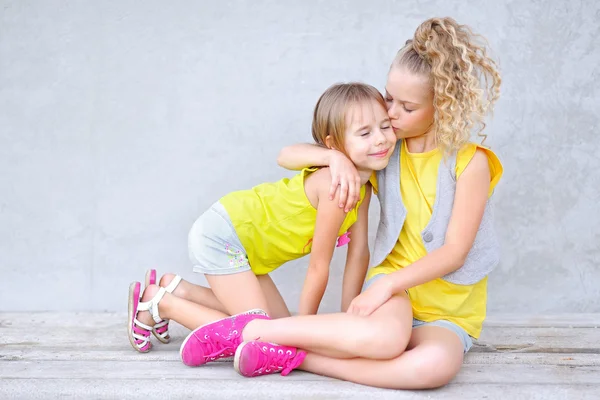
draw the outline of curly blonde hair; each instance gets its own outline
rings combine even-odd
[[[469,27],[458,24],[453,18],[432,18],[422,23],[417,29],[412,40],[408,40],[403,48],[399,50],[392,66],[405,68],[409,72],[429,77],[434,96],[433,102],[435,111],[433,126],[438,147],[448,154],[459,149],[470,140],[471,132],[476,127],[477,136],[482,138],[481,143],[484,144],[487,135],[481,133],[485,127],[484,117],[493,111],[493,105],[498,98],[501,81],[496,62],[487,55],[484,38],[473,33]]]

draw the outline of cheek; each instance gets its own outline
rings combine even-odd
[[[356,158],[358,159],[364,156],[365,153],[369,151],[370,147],[368,140],[362,140],[358,139],[360,140],[355,140],[350,143],[349,142],[349,147],[347,147],[348,153],[353,157],[351,158]]]
[[[395,142],[399,139],[396,135],[393,130],[389,130],[391,131],[387,132],[385,136],[387,141],[390,143],[394,143]]]
[[[421,113],[414,112],[406,116],[405,120],[405,124],[408,129],[418,129],[423,127],[430,126],[431,120],[428,115]]]

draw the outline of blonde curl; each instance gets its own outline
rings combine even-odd
[[[421,24],[417,29],[412,40],[407,41],[406,45],[399,51],[392,66],[407,68],[409,72],[428,76],[433,90],[435,111],[433,124],[437,145],[447,154],[459,149],[470,140],[471,132],[475,130],[483,145],[487,136],[481,132],[485,127],[484,117],[493,111],[494,104],[499,97],[501,78],[495,61],[488,56],[484,38],[475,34],[466,25],[460,25],[451,18],[432,18]]]

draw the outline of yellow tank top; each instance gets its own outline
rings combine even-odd
[[[436,194],[438,168],[442,159],[442,152],[437,149],[424,153],[409,153],[403,140],[401,151],[400,183],[402,199],[407,210],[407,215],[398,240],[394,248],[383,263],[369,271],[367,279],[379,274],[388,274],[411,264],[425,256],[427,252],[422,241],[421,233],[425,228],[431,217]],[[451,283],[439,278],[408,290],[412,305],[414,318],[428,322],[443,319],[448,320],[462,327],[470,335],[478,339],[486,313],[487,291],[487,277],[474,285],[460,285]],[[474,155],[478,147],[486,152],[491,175],[491,179],[489,195],[491,195],[503,172],[502,166],[497,156],[490,150],[470,142],[457,153],[456,174],[458,179]]]
[[[302,257],[311,251],[317,212],[307,197],[304,188],[304,181],[317,168],[307,168],[290,179],[285,178],[277,182],[261,184],[251,189],[231,193],[220,199],[230,218],[234,228],[246,251],[252,271],[258,275],[268,274],[286,262]],[[338,234],[343,235],[357,219],[359,206],[363,202],[365,194],[365,186],[362,186],[360,195],[360,199],[355,208],[348,212]]]

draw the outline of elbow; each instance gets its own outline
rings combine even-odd
[[[470,248],[465,248],[465,246],[455,245],[447,245],[448,252],[448,256],[450,263],[452,267],[452,272],[458,269],[464,265],[469,254]]]
[[[310,264],[308,268],[307,275],[309,277],[315,282],[320,282],[326,286],[329,276],[329,265],[321,264]]]
[[[277,157],[277,164],[281,167],[286,168],[287,166],[287,162],[286,164],[285,160],[288,159],[287,154],[287,148],[281,149]]]

